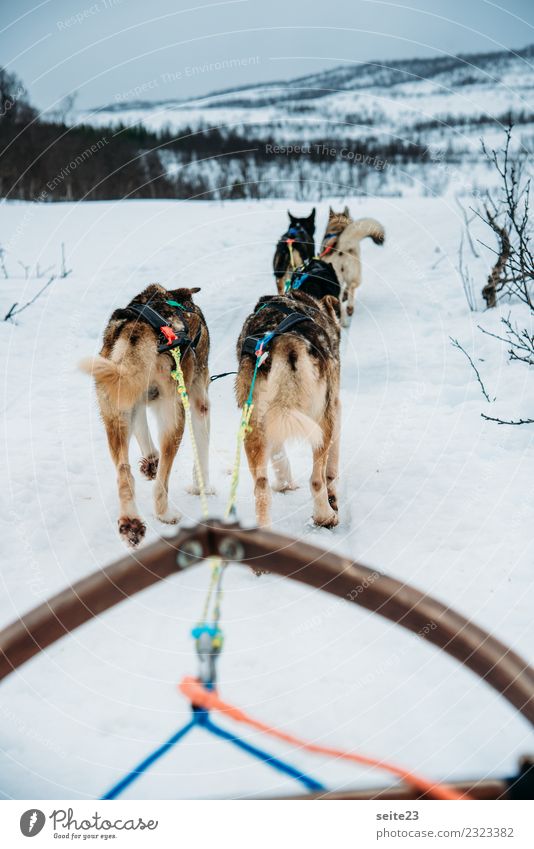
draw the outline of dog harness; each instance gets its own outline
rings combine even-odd
[[[158,353],[163,353],[179,347],[182,355],[190,348],[195,350],[201,337],[202,326],[200,326],[195,338],[191,339],[189,333],[189,325],[185,316],[188,311],[182,305],[175,301],[166,301],[166,303],[180,311],[181,315],[181,319],[184,325],[184,330],[177,333],[169,326],[165,318],[147,304],[142,304],[135,301],[127,307],[126,310],[133,313],[139,318],[151,325],[167,342],[158,345]]]
[[[312,257],[314,252],[314,240],[301,224],[297,223],[290,226],[278,242],[275,257],[275,275],[281,277],[285,270],[287,259],[283,248],[287,248],[289,260],[292,270],[296,268],[293,257],[294,245],[304,259],[308,259]],[[282,263],[281,267],[278,263]]]
[[[336,233],[328,232],[323,236],[323,246],[328,239],[329,244],[325,245],[319,256],[320,259],[335,249],[340,234]]]
[[[251,335],[246,337],[243,342],[241,351],[241,355],[247,354],[258,357],[261,357],[265,349],[274,338],[288,332],[304,322],[309,321],[315,321],[312,317],[296,310],[290,308],[283,304],[279,304],[267,302],[259,308],[261,309],[268,306],[275,309],[286,316],[277,326],[274,330],[267,332],[260,336],[255,336]]]
[[[332,265],[318,258],[314,258],[305,262],[304,264],[294,271],[290,279],[286,285],[288,291],[296,290],[300,289],[315,298],[321,298],[329,294],[339,299],[341,288],[335,270]]]

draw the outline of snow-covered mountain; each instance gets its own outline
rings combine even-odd
[[[392,186],[404,193],[419,166],[440,160],[466,166],[480,181],[481,139],[490,147],[501,145],[503,127],[512,119],[516,126],[515,143],[526,150],[534,149],[534,44],[519,51],[405,60],[387,64],[350,62],[315,74],[290,80],[230,89],[194,99],[149,101],[138,99],[125,100],[80,114],[80,120],[100,125],[141,125],[154,132],[183,136],[216,127],[235,136],[236,150],[248,150],[256,163],[262,159],[261,174],[223,175],[233,185],[240,177],[250,183],[257,179],[274,184],[268,165],[276,162],[279,178],[303,181],[327,174],[330,195],[333,184],[350,182],[353,191],[365,176],[365,192],[391,193]],[[164,162],[169,169],[193,163],[202,156],[194,150],[182,156],[174,149]],[[424,178],[425,191],[441,191],[451,177],[442,173],[436,185]],[[165,90],[164,78],[151,81],[151,93]],[[407,166],[393,174],[385,165]],[[358,179],[353,181],[353,165],[359,165]]]
[[[306,138],[321,139],[333,134],[354,137],[382,135],[410,139],[430,131],[441,137],[445,134],[454,147],[464,147],[473,130],[480,136],[480,126],[504,124],[511,113],[517,123],[529,125],[530,132],[534,121],[534,44],[519,51],[398,61],[391,64],[355,62],[286,82],[281,81],[226,90],[195,99],[150,101],[136,100],[118,102],[98,109],[97,114],[91,113],[91,121],[101,123],[141,123],[154,131],[168,127],[175,130],[191,127],[242,124],[257,132],[260,127],[282,132],[284,136],[295,136],[302,130]]]

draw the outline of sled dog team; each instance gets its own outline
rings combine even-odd
[[[289,227],[277,243],[273,263],[277,293],[262,296],[244,323],[237,345],[238,370],[235,385],[237,404],[242,408],[249,395],[256,366],[252,411],[244,446],[254,485],[257,522],[262,526],[270,525],[271,487],[267,470],[270,463],[275,477],[271,488],[282,493],[295,487],[284,445],[291,439],[306,440],[312,448],[313,460],[310,482],[314,523],[330,529],[338,524],[337,484],[339,465],[340,411],[339,390],[340,368],[340,325],[347,326],[354,311],[355,292],[361,281],[360,241],[367,236],[380,245],[385,239],[383,227],[371,217],[352,221],[347,207],[339,214],[330,209],[328,224],[317,256],[315,249],[315,208],[306,219],[289,215]],[[171,349],[178,347],[191,410],[193,430],[204,484],[209,493],[209,332],[202,310],[192,301],[199,288],[167,289],[152,283],[123,309],[114,310],[105,331],[100,355],[82,361],[80,368],[93,376],[112,459],[116,467],[120,509],[118,523],[121,538],[135,548],[147,531],[136,506],[134,479],[129,460],[129,443],[133,434],[141,450],[140,472],[154,482],[155,515],[163,522],[173,524],[182,518],[168,504],[168,486],[172,465],[184,434],[185,416],[182,401],[171,373],[176,368]],[[149,404],[156,416],[159,434],[159,451],[155,446],[148,425],[146,410]],[[194,469],[192,493],[200,494],[199,481]]]

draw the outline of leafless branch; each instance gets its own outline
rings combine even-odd
[[[51,271],[54,266],[52,265],[44,269],[40,269],[39,263],[38,265],[37,263],[36,270],[36,275],[35,275],[38,279],[44,277],[51,272]]]
[[[500,151],[489,150],[482,144],[483,152],[494,167],[499,177],[499,191],[496,197],[487,194],[483,214],[477,213],[493,232],[498,242],[497,259],[482,293],[488,307],[494,307],[499,299],[498,294],[517,297],[534,311],[534,253],[531,245],[530,204],[530,179],[525,176],[523,169],[523,161],[519,155],[511,156],[512,125],[507,128],[504,146]]]
[[[475,211],[471,209],[472,215],[468,216],[467,212],[460,200],[458,195],[456,195],[455,200],[462,214],[465,230],[470,248],[474,257],[479,258],[479,254],[476,249],[470,231],[470,226],[476,215]]]
[[[9,277],[9,276],[5,262],[5,253],[6,255],[5,249],[0,247],[0,267],[5,278],[6,279],[10,278]]]
[[[500,425],[508,425],[517,426],[527,424],[534,424],[534,419],[527,419],[509,420],[505,420],[495,417],[488,416],[481,412],[481,417],[488,421],[492,421]]]
[[[471,357],[460,344],[456,339],[449,337],[451,342],[453,346],[459,349],[467,358],[476,376],[482,392],[488,403],[491,403],[491,400],[486,390],[482,380],[480,374]]]
[[[27,280],[29,276],[30,266],[23,263],[22,261],[18,260],[18,264],[23,268],[24,274],[25,279]]]
[[[461,279],[464,292],[469,308],[473,313],[476,309],[476,300],[472,278],[468,268],[464,263],[464,234],[462,231],[458,254],[458,271]]]
[[[72,269],[67,269],[66,264],[66,259],[65,244],[63,241],[61,244],[61,264],[60,277],[63,278],[67,277],[71,273]]]
[[[519,329],[517,325],[513,325],[509,317],[500,319],[505,329],[506,336],[501,336],[497,334],[493,333],[478,325],[481,332],[498,340],[510,346],[508,352],[510,360],[520,361],[530,365],[534,365],[534,335],[527,328]]]
[[[11,320],[32,305],[57,278],[57,275],[52,275],[47,282],[36,294],[30,301],[18,308],[18,303],[13,304],[8,312],[4,317],[3,321],[7,321]]]
[[[485,209],[486,220],[498,239],[499,248],[497,261],[489,275],[487,282],[482,291],[482,295],[488,308],[496,306],[496,299],[497,292],[501,291],[505,284],[503,277],[510,255],[511,250],[509,233],[506,227],[499,225],[495,217],[487,205]]]
[[[432,264],[431,269],[433,270],[437,268],[441,262],[445,259],[446,255],[445,253],[441,253],[437,260]]]

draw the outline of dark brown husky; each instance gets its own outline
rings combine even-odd
[[[283,491],[295,488],[284,446],[287,440],[295,438],[310,442],[313,453],[313,466],[310,483],[313,500],[313,520],[318,525],[331,528],[338,524],[336,490],[338,466],[340,412],[339,389],[339,327],[337,301],[330,296],[318,300],[302,292],[295,292],[286,297],[266,296],[261,298],[252,314],[246,320],[237,345],[239,367],[236,382],[236,396],[239,407],[245,403],[251,384],[255,363],[254,344],[268,332],[274,330],[294,312],[306,317],[287,331],[277,335],[267,344],[268,356],[264,364],[260,366],[254,390],[251,429],[245,440],[245,448],[249,466],[254,482],[257,521],[262,527],[270,524],[270,490],[268,476],[268,462],[272,461],[275,477],[274,490]]]
[[[190,397],[193,424],[205,486],[209,487],[208,461],[209,439],[208,363],[209,335],[202,311],[193,303],[192,295],[201,290],[182,288],[168,291],[162,286],[155,284],[149,286],[124,309],[118,309],[112,315],[105,331],[100,355],[81,362],[80,368],[94,377],[101,415],[106,429],[110,453],[117,470],[118,490],[120,506],[119,533],[130,546],[138,545],[146,531],[135,502],[135,486],[129,460],[129,444],[132,433],[136,437],[141,451],[140,471],[149,479],[155,479],[154,499],[156,516],[163,522],[173,524],[180,520],[180,514],[170,510],[168,503],[168,484],[173,462],[182,440],[185,419],[183,406],[171,373],[176,364],[169,352],[158,353],[174,335],[179,337],[185,383]],[[159,427],[160,454],[153,443],[146,416],[147,404],[155,411]],[[152,324],[138,310],[147,304],[164,320],[165,332],[162,336]],[[198,482],[195,472],[193,492],[198,492]]]

